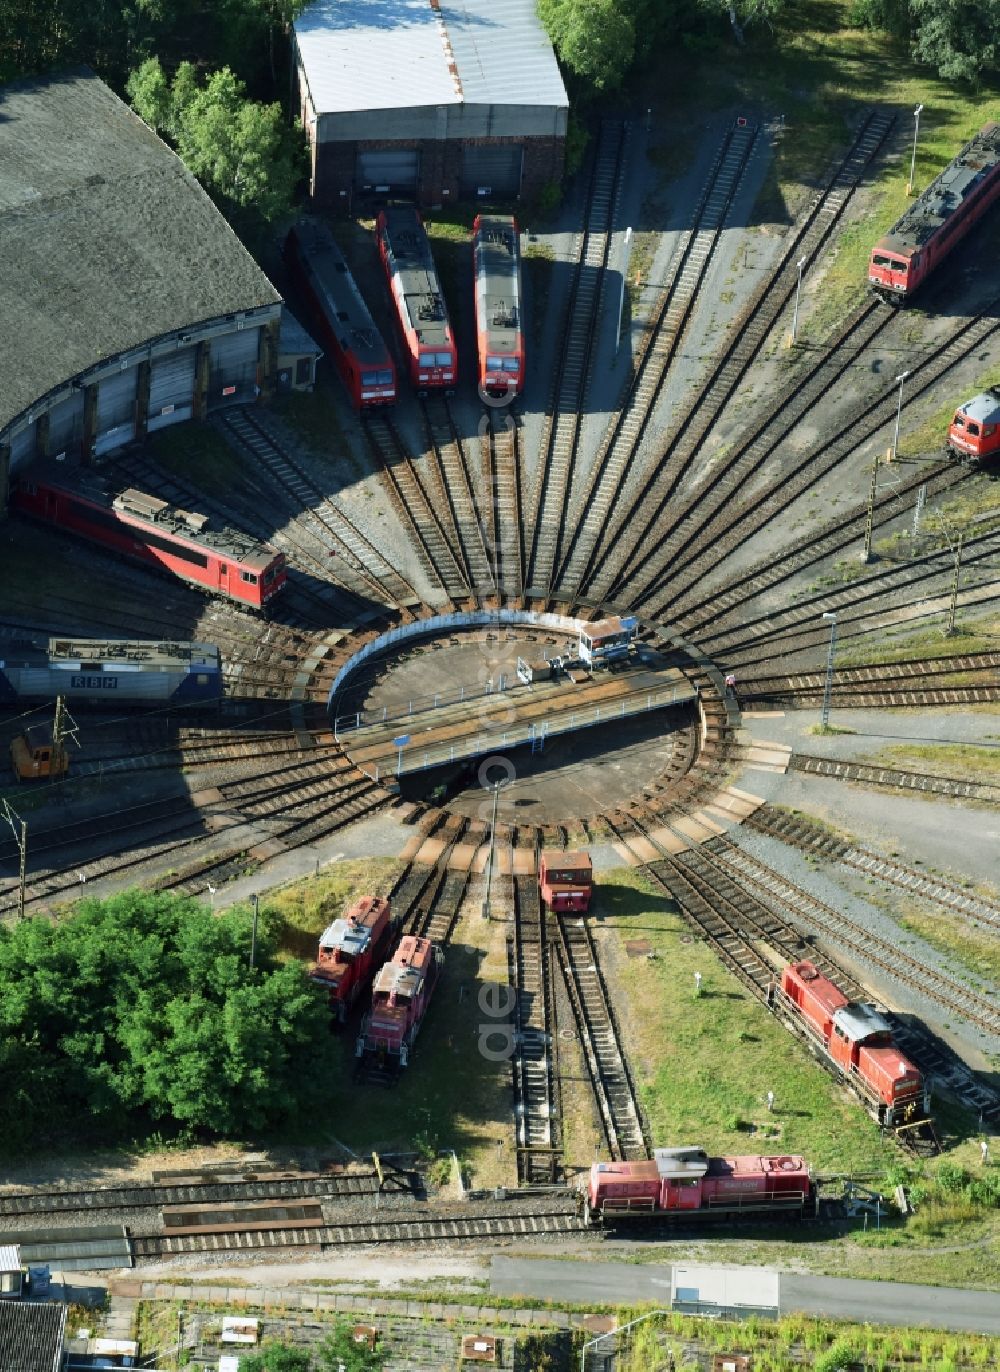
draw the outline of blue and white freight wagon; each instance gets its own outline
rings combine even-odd
[[[50,701],[61,695],[70,703],[114,709],[118,706],[212,706],[222,699],[223,685],[219,647],[195,642],[168,642],[26,637],[0,641],[0,704],[32,700]]]

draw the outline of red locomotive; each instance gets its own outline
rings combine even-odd
[[[420,394],[432,391],[453,393],[457,374],[457,355],[442,291],[426,231],[415,207],[399,205],[380,210],[377,221],[377,243],[392,298],[411,382]]]
[[[791,1012],[813,1045],[818,1047],[862,1098],[871,1116],[887,1128],[915,1124],[927,1118],[930,1103],[921,1073],[893,1043],[889,1022],[869,1004],[849,1002],[840,989],[806,960],[783,968],[778,1004]]]
[[[318,329],[356,409],[364,409],[392,404],[396,401],[395,368],[387,347],[329,229],[319,222],[306,220],[293,226],[286,241],[286,256],[301,289],[308,300]]]
[[[976,466],[1000,462],[1000,388],[994,388],[978,395],[961,406],[956,412],[948,433],[948,450],[960,460]]]
[[[478,384],[481,392],[495,397],[515,397],[524,386],[525,349],[521,305],[522,297],[518,226],[513,216],[480,216],[475,219],[473,243],[475,305],[478,352]]]
[[[342,1024],[361,993],[369,984],[376,968],[385,957],[394,931],[389,901],[383,897],[365,896],[355,902],[344,915],[331,923],[320,938],[317,959],[309,975],[328,990],[331,1011],[338,1022]]]
[[[257,610],[264,608],[284,586],[287,574],[284,554],[231,528],[210,529],[208,517],[181,509],[134,489],[118,489],[88,469],[43,461],[18,471],[11,490],[11,506],[24,514],[87,538],[148,566],[164,570],[224,598]]]
[[[443,965],[443,951],[428,939],[407,934],[402,939],[392,959],[381,967],[374,982],[371,1012],[365,1016],[356,1046],[356,1055],[360,1058],[370,1054],[382,1061],[395,1060],[401,1068],[407,1066],[409,1055],[427,1009]]]
[[[969,231],[1000,193],[1000,123],[988,123],[966,146],[955,159],[907,210],[872,250],[869,267],[869,284],[876,292],[895,303],[900,303],[911,294]]]
[[[764,1157],[760,1156],[711,1157],[699,1147],[654,1149],[653,1161],[593,1163],[583,1201],[586,1222],[596,1225],[616,1218],[699,1219],[711,1216],[752,1213],[801,1212],[816,1199],[815,1188],[806,1162],[799,1156]]]
[[[587,852],[542,852],[539,871],[539,882],[541,899],[544,906],[556,912],[585,912],[589,906],[592,890],[592,861]]]

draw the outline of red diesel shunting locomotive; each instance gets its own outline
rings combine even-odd
[[[328,989],[330,1007],[335,1019],[342,1024],[363,990],[367,989],[376,969],[385,958],[394,931],[389,901],[383,897],[365,896],[354,902],[344,915],[331,923],[320,937],[317,959],[310,972],[311,978]]]
[[[1000,122],[987,124],[909,208],[872,250],[868,273],[869,285],[879,294],[897,305],[910,295],[961,240],[1000,194]]]
[[[524,387],[525,348],[521,304],[522,297],[518,226],[513,216],[481,216],[474,220],[473,250],[475,306],[478,353],[478,383],[480,391],[495,397],[515,397]]]
[[[356,1056],[361,1058],[370,1053],[381,1060],[397,1060],[400,1067],[406,1067],[413,1044],[426,1012],[443,964],[443,952],[428,939],[407,934],[402,939],[392,959],[379,969],[373,988],[371,1012],[365,1016],[356,1046]]]
[[[815,1202],[815,1188],[806,1163],[800,1156],[764,1157],[760,1156],[712,1157],[698,1147],[656,1148],[651,1162],[596,1162],[591,1167],[584,1199],[584,1212],[587,1223],[596,1224],[620,1218],[693,1218],[748,1213],[799,1212]]]
[[[377,244],[389,286],[411,382],[420,393],[435,391],[454,392],[457,373],[457,355],[440,282],[422,220],[415,207],[399,205],[380,211],[377,221]]]
[[[27,515],[91,540],[139,562],[166,571],[219,596],[257,610],[264,608],[284,586],[287,574],[284,554],[231,528],[210,529],[208,516],[183,510],[134,489],[118,489],[89,470],[52,462],[40,462],[18,471],[11,492],[11,507]]]
[[[588,853],[570,851],[542,852],[539,870],[539,881],[541,901],[545,907],[556,912],[584,912],[588,909],[592,892],[592,862]]]
[[[286,241],[286,257],[303,292],[307,297],[320,332],[356,410],[394,404],[396,399],[395,368],[387,347],[328,227],[316,221],[306,220],[293,226]]]
[[[896,1127],[914,1124],[928,1117],[929,1103],[921,1073],[893,1043],[889,1022],[870,1005],[849,1002],[844,994],[808,960],[786,966],[782,972],[778,1004],[795,1015],[796,1020],[814,1046],[818,1047],[862,1098],[870,1114],[883,1126]]]
[[[976,396],[961,406],[956,412],[948,433],[948,451],[963,461],[975,466],[1000,463],[1000,388],[993,388]]]

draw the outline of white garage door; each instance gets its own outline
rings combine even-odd
[[[363,151],[358,154],[356,169],[357,184],[359,188],[379,193],[392,192],[410,194],[415,193],[419,178],[420,155],[418,149],[384,149],[375,151]]]
[[[54,455],[67,451],[81,443],[83,432],[84,397],[83,390],[78,390],[60,402],[49,411],[49,428],[48,451]]]
[[[257,384],[258,366],[259,328],[252,328],[212,338],[210,345],[210,370],[208,404],[210,409],[233,403],[244,403],[253,398]]]
[[[133,366],[101,380],[98,386],[97,411],[97,431],[95,451],[98,455],[108,452],[131,441],[135,434],[135,417],[137,382],[137,369]]]
[[[195,376],[196,348],[189,347],[152,361],[151,369],[147,429],[151,431],[191,418]]]

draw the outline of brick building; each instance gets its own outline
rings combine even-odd
[[[316,0],[294,24],[294,47],[300,114],[311,146],[311,190],[317,205],[348,210],[355,196],[412,197],[422,204],[439,205],[459,200],[502,201],[532,197],[563,176],[568,100],[553,51],[537,17],[535,0],[353,0]]]

